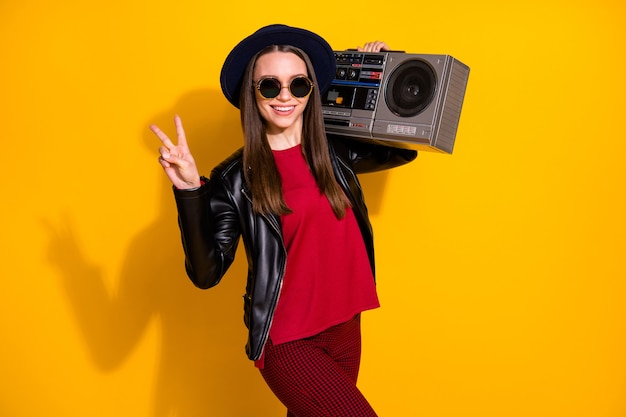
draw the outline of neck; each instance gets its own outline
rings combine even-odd
[[[267,132],[266,134],[269,145],[272,150],[281,150],[288,149],[301,144],[301,130],[297,129],[293,129],[289,130],[285,130],[278,132]]]

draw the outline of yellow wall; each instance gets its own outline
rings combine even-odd
[[[283,410],[245,357],[241,302],[245,264],[242,255],[222,284],[209,292],[195,289],[184,277],[171,191],[155,159],[158,142],[146,127],[155,122],[172,132],[172,116],[179,112],[186,123],[189,140],[204,173],[241,144],[237,114],[220,95],[218,76],[225,54],[239,39],[264,24],[280,22],[317,30],[339,50],[378,38],[411,53],[445,53],[458,57],[472,68],[454,155],[421,153],[416,162],[395,171],[363,177],[376,231],[379,287],[383,308],[364,316],[364,355],[360,385],[381,416],[468,417],[617,417],[626,415],[626,266],[625,134],[624,129],[626,6],[619,0],[558,0],[414,2],[411,6],[366,0],[354,7],[334,1],[259,4],[252,2],[110,0],[106,2],[7,0],[0,2],[0,112],[2,211],[0,318],[0,416],[266,417],[283,415]]]

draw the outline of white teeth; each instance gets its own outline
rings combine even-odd
[[[278,111],[289,111],[293,109],[294,107],[295,106],[282,107],[274,106],[274,109]]]

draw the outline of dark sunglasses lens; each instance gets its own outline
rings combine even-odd
[[[310,82],[307,78],[301,77],[293,79],[290,85],[290,91],[293,96],[298,98],[302,98],[306,96],[310,93],[312,87]]]
[[[261,81],[259,85],[259,91],[262,96],[266,98],[272,98],[276,97],[280,94],[281,86],[278,80],[270,78],[268,78]]]

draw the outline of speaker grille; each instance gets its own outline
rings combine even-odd
[[[448,83],[442,96],[444,99],[442,106],[440,122],[434,136],[436,140],[433,146],[446,152],[452,153],[453,148],[460,117],[466,87],[469,75],[469,67],[457,60],[452,58]]]

